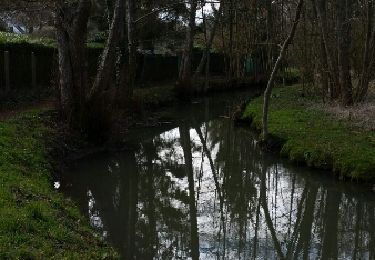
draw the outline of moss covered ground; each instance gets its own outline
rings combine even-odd
[[[46,142],[55,135],[54,130],[44,124],[44,117],[40,116],[40,111],[28,111],[20,114],[13,118],[0,121],[0,259],[111,259],[116,258],[116,252],[94,235],[87,220],[83,218],[75,204],[53,189],[51,174],[52,169],[46,153],[47,149]]]
[[[375,132],[362,129],[351,124],[349,119],[338,119],[329,115],[317,108],[316,102],[321,102],[302,95],[302,87],[299,85],[285,87],[279,87],[274,90],[272,95],[269,118],[269,130],[272,141],[279,145],[275,146],[280,148],[281,154],[298,163],[305,163],[312,167],[330,170],[342,177],[364,181],[375,180]],[[263,98],[259,97],[249,103],[243,115],[243,119],[250,120],[253,127],[260,130],[262,125],[262,110]]]

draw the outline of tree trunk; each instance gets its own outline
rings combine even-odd
[[[213,41],[215,37],[217,29],[219,22],[221,12],[222,8],[222,4],[220,4],[220,7],[218,11],[214,10],[215,16],[214,24],[208,40],[206,43],[205,50],[203,53],[202,57],[198,66],[195,73],[194,78],[198,77],[198,75],[202,74],[204,67],[204,66],[206,63],[212,47]]]
[[[123,27],[125,10],[125,0],[116,0],[111,27],[110,34],[103,52],[94,83],[89,88],[88,83],[86,48],[88,21],[90,16],[92,0],[80,0],[77,6],[71,5],[64,2],[58,6],[56,16],[57,37],[59,56],[60,86],[61,106],[63,115],[72,127],[84,132],[92,139],[100,142],[102,138],[106,138],[112,122],[109,112],[112,104],[114,93],[107,91],[111,85],[111,79],[114,75],[114,71],[116,58],[116,50],[122,36],[120,31]]]
[[[128,50],[128,81],[126,95],[128,99],[132,99],[131,98],[133,94],[135,80],[136,66],[136,48],[134,38],[134,23],[133,19],[134,9],[134,4],[133,0],[127,0],[127,22]]]
[[[235,0],[230,0],[229,11],[229,20],[230,18],[229,25],[229,71],[228,76],[229,74],[228,80],[230,83],[231,84],[233,76],[234,71],[234,67],[233,48],[233,34],[234,28],[233,30],[234,24],[233,26],[234,21],[233,12],[234,7],[233,6],[233,1]]]
[[[304,0],[299,0],[299,1],[296,12],[295,20],[294,20],[292,28],[289,35],[282,45],[280,53],[278,58],[275,64],[269,80],[267,86],[267,87],[264,93],[263,116],[263,139],[264,141],[268,141],[268,114],[270,99],[272,91],[274,84],[275,77],[283,59],[285,54],[295,35],[296,31],[300,18],[303,4]]]
[[[178,83],[179,87],[182,92],[181,94],[191,94],[191,84],[192,58],[194,43],[194,33],[196,22],[195,24],[197,5],[197,0],[190,0],[190,9],[189,22],[189,26],[186,33],[186,43],[180,66],[179,80]]]
[[[323,39],[323,41],[325,52],[326,57],[328,62],[329,74],[332,81],[331,83],[330,90],[331,99],[334,99],[338,97],[339,91],[339,71],[337,63],[337,58],[334,57],[333,53],[329,48],[329,44],[330,38],[328,32],[327,23],[326,4],[326,0],[317,0],[316,9],[317,7],[317,13],[320,25],[321,32],[321,36]]]
[[[73,70],[72,65],[70,61],[71,56],[69,46],[69,36],[66,31],[62,28],[58,28],[56,35],[57,36],[58,52],[59,74],[60,83],[59,81],[60,93],[59,92],[60,97],[60,104],[61,110],[63,114],[63,117],[69,120],[71,119],[74,102],[73,101]]]
[[[351,32],[351,26],[350,17],[348,17],[348,13],[351,13],[351,0],[347,0],[345,1],[341,0],[337,0],[337,38],[338,55],[339,73],[339,78],[341,93],[341,103],[345,106],[349,106],[353,104],[352,85],[351,73],[350,58]]]
[[[320,54],[320,66],[319,71],[321,75],[321,79],[320,82],[322,86],[322,93],[323,99],[324,101],[327,96],[329,88],[329,73],[327,56],[326,47],[324,42],[324,38],[322,32],[322,30],[320,30],[320,46],[319,50]],[[318,19],[318,15],[317,8],[315,0],[311,0],[313,8],[314,17],[317,21]]]
[[[87,75],[86,40],[88,20],[90,15],[91,4],[91,0],[81,0],[79,3],[78,8],[74,11],[72,6],[64,4],[59,5],[56,15],[56,24],[57,32],[56,34],[58,47],[60,82],[60,100],[63,117],[72,125],[80,121],[83,106],[85,102],[85,93],[87,86]]]
[[[370,60],[373,55],[374,51],[374,47],[375,37],[373,21],[374,12],[373,1],[369,0],[367,2],[367,10],[366,33],[366,38],[363,57],[362,73],[356,95],[356,102],[360,102],[364,100],[367,94],[369,85],[370,77],[371,66],[372,64]]]
[[[112,21],[113,17],[113,0],[106,0],[105,2],[106,6],[107,20],[108,26],[108,30],[112,29],[111,28]]]
[[[121,39],[121,31],[124,25],[125,11],[125,0],[117,0],[115,4],[114,14],[113,16],[110,33],[105,47],[103,52],[96,77],[92,87],[88,96],[89,100],[103,91],[108,89],[110,86],[110,80],[114,69],[116,57],[116,49]]]
[[[266,0],[267,21],[266,27],[267,31],[267,64],[266,62],[267,70],[267,74],[271,71],[271,67],[273,63],[273,41],[274,37],[273,33],[274,25],[273,17],[272,4],[273,0]]]

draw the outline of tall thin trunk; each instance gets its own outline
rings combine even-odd
[[[356,96],[356,101],[358,102],[363,101],[368,91],[369,83],[370,80],[371,62],[370,58],[372,57],[374,50],[375,36],[373,20],[374,14],[374,8],[372,0],[367,0],[367,5],[366,38],[363,57],[362,71]]]
[[[105,1],[107,17],[108,28],[110,31],[112,22],[113,16],[113,0],[107,0]]]
[[[204,68],[204,66],[206,63],[211,50],[212,46],[216,33],[220,18],[222,8],[222,4],[220,4],[220,7],[218,11],[214,11],[215,15],[215,18],[213,26],[209,37],[206,43],[205,50],[203,53],[202,57],[198,66],[195,73],[194,77],[196,77],[202,73]]]
[[[325,100],[326,96],[327,96],[329,87],[328,76],[329,76],[328,69],[328,63],[326,50],[323,36],[321,32],[321,30],[319,30],[319,36],[320,40],[319,53],[320,65],[318,69],[321,75],[321,80],[320,82],[322,86],[322,92],[323,100]],[[318,15],[317,8],[315,0],[311,0],[312,4],[314,19],[319,23],[318,19]]]
[[[196,22],[195,23],[196,16],[197,4],[198,0],[190,0],[190,6],[189,25],[187,29],[186,36],[186,43],[183,54],[180,67],[179,80],[179,86],[185,94],[191,92],[191,81],[192,63],[192,59],[194,43],[195,30]]]
[[[351,0],[341,1],[343,0],[339,0],[336,2],[337,18],[337,38],[339,73],[339,78],[341,93],[341,102],[343,106],[353,105],[352,84],[351,73],[350,58],[351,32],[351,25],[350,18],[347,14],[351,12]]]
[[[134,38],[134,23],[133,18],[134,8],[134,4],[133,0],[127,0],[127,21],[128,49],[128,81],[126,94],[127,98],[131,98],[133,93],[135,80],[136,64],[136,48]]]
[[[270,100],[272,91],[274,84],[275,77],[280,67],[285,54],[295,35],[296,31],[300,18],[303,4],[304,0],[299,0],[298,7],[297,5],[296,15],[293,24],[292,28],[289,35],[282,45],[280,53],[278,58],[275,64],[269,80],[267,84],[267,87],[264,93],[263,114],[263,137],[264,141],[268,141],[268,113]]]
[[[327,23],[326,4],[326,0],[315,0],[317,1],[316,5],[318,18],[320,26],[321,34],[323,41],[325,52],[326,53],[322,55],[326,55],[328,63],[330,77],[332,81],[330,90],[331,98],[334,99],[338,97],[339,79],[339,71],[337,63],[337,57],[336,59],[331,50],[330,52],[329,45],[330,38],[329,36]]]
[[[231,81],[233,76],[234,67],[233,62],[234,61],[233,54],[233,21],[234,20],[233,13],[233,1],[235,0],[230,0],[229,11],[229,17],[230,21],[229,28],[229,75],[228,73],[229,77],[228,80]]]
[[[266,62],[267,69],[267,73],[270,72],[272,64],[273,64],[273,54],[272,56],[273,48],[273,44],[274,34],[273,36],[274,29],[273,31],[274,23],[272,7],[272,0],[266,0],[267,21],[266,27],[267,31],[267,64]]]

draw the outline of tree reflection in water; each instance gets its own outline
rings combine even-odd
[[[374,212],[375,200],[372,192],[354,184],[340,183],[322,174],[306,169],[293,167],[279,159],[263,153],[259,148],[251,132],[244,129],[234,127],[230,120],[209,116],[209,104],[205,103],[203,108],[188,115],[171,129],[156,129],[139,137],[136,133],[133,139],[137,140],[134,149],[122,153],[98,155],[77,163],[62,182],[65,192],[77,201],[103,238],[108,240],[120,250],[124,259],[233,259],[375,259],[375,227]]]

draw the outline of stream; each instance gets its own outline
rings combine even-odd
[[[330,173],[294,165],[276,155],[263,152],[259,147],[254,134],[251,130],[235,126],[230,118],[234,105],[252,97],[251,93],[242,92],[195,100],[189,105],[182,105],[162,110],[166,122],[154,127],[132,129],[128,135],[129,149],[121,152],[101,153],[76,162],[70,167],[61,183],[61,191],[76,202],[99,236],[113,245],[121,254],[123,259],[375,259],[375,193],[370,186],[340,181]]]

